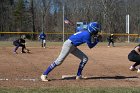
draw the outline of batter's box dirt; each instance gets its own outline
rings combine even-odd
[[[49,74],[48,79],[52,79],[51,80],[50,82],[43,82],[40,80],[40,76],[54,60],[58,57],[59,53],[61,50],[61,46],[49,46],[49,48],[41,49],[43,48],[38,47],[34,48],[30,47],[30,49],[32,53],[30,54],[13,54],[13,51],[14,47],[0,47],[0,87],[13,87],[11,88],[18,87],[32,87],[30,88],[39,87],[79,87],[77,86],[84,87],[121,87],[132,87],[130,86],[136,87],[140,87],[140,74],[134,71],[130,71],[129,68],[133,63],[128,60],[128,53],[132,50],[134,46],[129,46],[125,47],[119,46],[108,48],[107,45],[105,46],[98,46],[92,49],[88,49],[87,46],[81,46],[77,48],[79,48],[88,56],[89,60],[84,68],[82,73],[84,77],[87,76],[83,80],[77,81],[75,76],[80,62],[76,57],[70,54],[63,63],[55,69]],[[62,75],[73,75],[66,78],[62,78]]]

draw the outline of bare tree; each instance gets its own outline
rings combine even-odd
[[[102,27],[102,31],[106,33],[125,33],[125,17],[128,13],[130,16],[130,32],[133,33],[140,33],[140,5],[140,0],[79,0],[29,0],[1,0],[0,3],[0,30],[3,31],[27,31],[38,32],[42,31],[47,32],[62,32],[63,18],[63,8],[62,10],[63,2],[65,6],[64,15],[64,16],[71,20],[74,24],[78,21],[87,21],[85,22],[97,21],[101,23]],[[65,25],[65,30],[68,32],[74,32],[75,28],[75,26],[73,26]],[[29,1],[29,8],[26,8],[25,1]]]

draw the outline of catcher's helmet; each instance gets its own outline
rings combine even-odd
[[[99,32],[97,31],[100,31],[100,27],[99,23],[95,22],[90,22],[87,27],[88,31],[92,34],[96,34],[95,35]]]

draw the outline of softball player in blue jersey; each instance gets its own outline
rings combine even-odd
[[[59,56],[58,57],[46,70],[41,76],[41,80],[44,81],[48,81],[47,77],[48,75],[55,67],[61,65],[59,64],[63,64],[62,63],[68,55],[70,53],[72,54],[81,60],[77,73],[76,79],[82,79],[82,71],[84,67],[88,60],[88,58],[82,51],[77,48],[77,46],[81,45],[81,44],[85,43],[87,44],[89,48],[93,48],[99,41],[97,38],[94,42],[91,41],[92,37],[92,35],[97,35],[100,29],[100,25],[96,22],[92,22],[88,24],[87,29],[88,30],[81,31],[74,34],[70,36],[68,40],[65,41],[62,47],[62,49]]]
[[[47,48],[46,47],[46,34],[42,31],[39,36],[39,38],[41,41],[41,47]]]

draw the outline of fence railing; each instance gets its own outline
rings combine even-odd
[[[0,40],[13,40],[14,38],[19,37],[19,36],[24,34],[28,36],[26,37],[30,37],[28,38],[31,39],[33,34],[36,35],[36,39],[38,39],[38,34],[39,36],[40,32],[0,32]],[[140,41],[140,35],[138,34],[133,34],[119,33],[113,33],[116,41],[122,41],[120,42],[127,41],[128,37],[129,37],[131,42],[135,42]],[[53,33],[49,32],[44,33],[47,35],[47,40],[52,41],[62,41],[63,39],[63,33],[64,35],[64,40],[66,40],[70,35],[74,33],[75,32],[71,33],[73,32],[67,33],[69,32],[62,33],[64,32],[60,33],[62,32],[51,32]],[[103,41],[106,41],[106,39],[110,33],[102,33],[104,32],[100,33],[103,37]]]

